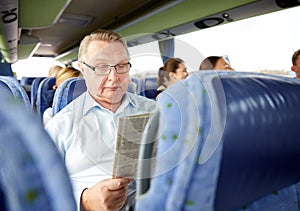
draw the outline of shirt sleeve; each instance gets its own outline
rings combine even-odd
[[[52,117],[52,108],[50,107],[46,109],[43,114],[43,122],[45,126]]]

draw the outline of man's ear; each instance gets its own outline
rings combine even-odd
[[[291,70],[295,72],[296,69],[294,64],[291,68]]]
[[[84,74],[84,67],[83,63],[79,62],[78,61],[78,66],[80,71],[81,71],[82,74]]]

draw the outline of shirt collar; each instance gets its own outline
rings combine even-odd
[[[99,104],[94,100],[88,92],[86,92],[85,95],[84,103],[83,108],[83,115],[85,115],[91,110],[95,107],[97,107],[102,110],[104,110],[108,112],[112,112],[110,111]],[[134,106],[132,107],[137,108],[137,103],[135,98],[134,97],[135,95],[127,92],[125,95],[119,108],[117,109],[116,114],[121,112],[129,105]]]

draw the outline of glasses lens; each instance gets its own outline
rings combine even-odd
[[[125,64],[120,64],[116,65],[117,74],[118,73],[120,74],[128,72],[130,68],[131,67],[129,63]]]
[[[99,65],[101,66],[96,66],[95,69],[95,73],[98,75],[104,75],[108,74],[110,70],[110,66],[108,65]]]

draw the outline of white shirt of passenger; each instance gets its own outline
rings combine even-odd
[[[101,106],[86,92],[80,96],[69,104],[52,118],[45,127],[57,146],[57,147],[63,158],[69,173],[72,184],[77,205],[79,205],[81,194],[84,188],[88,188],[100,181],[111,177],[114,151],[114,145],[116,137],[117,123],[119,117],[155,111],[155,101],[136,95],[130,93],[126,93],[121,105],[115,113]]]

